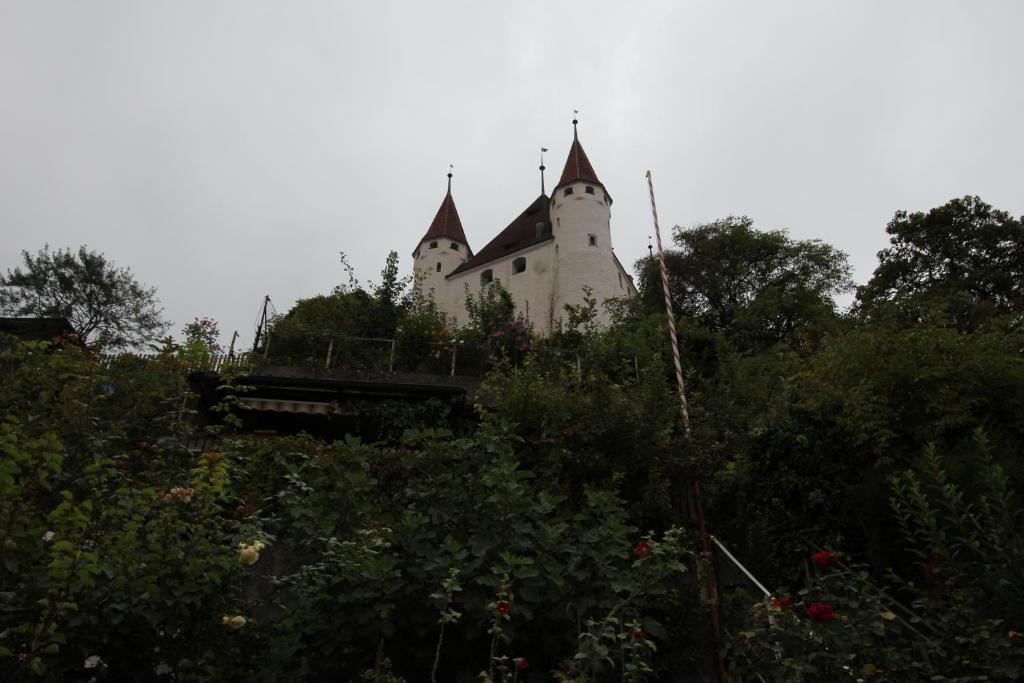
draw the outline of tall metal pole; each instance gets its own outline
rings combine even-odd
[[[679,345],[675,325],[674,313],[670,293],[667,269],[662,243],[651,174],[650,170],[646,172],[657,245],[660,270],[678,390],[680,401],[680,413],[686,439],[690,438],[690,421],[680,358]],[[720,621],[718,609],[717,590],[709,538],[706,530],[699,482],[695,474],[691,478],[691,492],[698,523],[698,532],[702,548],[702,560],[705,583],[705,598],[710,610],[714,635],[717,641],[720,634]],[[720,683],[727,683],[728,677],[722,655],[717,653],[718,675]]]

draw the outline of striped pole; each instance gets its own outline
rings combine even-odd
[[[690,423],[673,310],[669,287],[668,275],[662,243],[650,170],[646,174],[656,235],[661,276],[679,396],[682,421],[686,438],[690,438]],[[713,631],[717,640],[721,630],[716,580],[708,534],[706,530],[699,482],[694,475],[690,481],[692,499],[697,518],[698,533],[702,547],[700,572],[703,576],[705,599],[710,610]],[[720,683],[727,683],[728,677],[723,657],[720,651],[717,657],[718,679]]]
[[[663,290],[678,389],[682,420],[686,436],[690,437],[690,423],[680,358],[680,354],[673,309],[670,293],[668,275],[662,243],[653,187],[651,172],[648,170],[646,174],[655,229]]]

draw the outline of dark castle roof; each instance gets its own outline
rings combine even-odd
[[[421,240],[422,241],[444,238],[455,240],[469,247],[452,195],[449,181],[448,191],[426,233]]]
[[[581,144],[575,131],[575,120],[574,123],[574,139],[569,151],[561,177],[555,190],[574,182],[581,181],[587,182],[603,187],[596,174]]]
[[[485,264],[526,248],[554,238],[553,237],[549,215],[549,197],[542,193],[535,201],[480,251],[450,273],[449,277]]]

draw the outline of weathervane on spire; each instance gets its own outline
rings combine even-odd
[[[549,149],[541,147],[540,164],[539,168],[541,175],[541,185],[542,195],[546,194],[545,193],[544,173],[545,169],[543,154]]]
[[[449,163],[449,171],[447,175],[448,181],[448,191],[450,195],[451,189],[451,185],[453,174],[453,164]]]
[[[649,257],[653,259],[653,247],[651,241],[651,236],[648,236],[648,240],[649,242],[648,246],[649,252]]]
[[[574,138],[578,137],[577,136],[578,113],[578,110],[574,109],[573,111],[574,115],[572,122],[574,127]]]

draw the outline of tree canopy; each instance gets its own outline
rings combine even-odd
[[[960,328],[969,327],[995,315],[1024,311],[1024,223],[974,196],[965,196],[925,212],[898,211],[889,223],[890,246],[878,253],[879,264],[869,282],[857,290],[857,307],[860,313],[878,317],[890,312],[917,320],[936,310]]]
[[[833,296],[851,289],[850,270],[845,253],[817,240],[792,240],[783,230],[755,231],[751,218],[729,217],[687,229],[677,227],[673,238],[679,249],[666,252],[666,261],[675,312],[714,332],[720,331],[746,349],[763,348],[787,339],[800,330],[819,326],[837,314]],[[652,307],[661,307],[662,292],[657,263],[652,259],[641,263],[641,297]]]
[[[118,348],[139,346],[152,340],[169,327],[162,318],[155,288],[145,286],[137,281],[129,268],[118,267],[101,253],[91,251],[83,244],[76,253],[69,249],[52,250],[47,245],[35,255],[22,251],[23,266],[15,268],[0,276],[0,310],[13,315],[66,318],[88,345]]]

